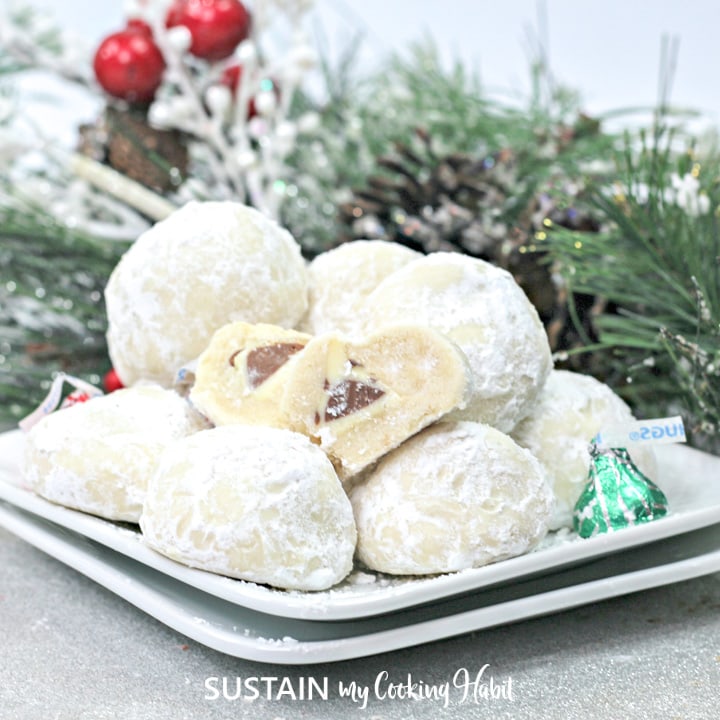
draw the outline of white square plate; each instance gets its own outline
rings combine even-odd
[[[480,568],[425,578],[395,578],[374,573],[355,571],[341,584],[328,591],[309,593],[276,590],[253,583],[231,579],[181,565],[158,554],[146,546],[138,530],[49,503],[23,487],[20,462],[24,436],[19,432],[0,434],[0,498],[30,514],[76,533],[164,576],[218,599],[252,611],[284,618],[326,621],[358,620],[385,613],[392,613],[470,593],[487,595],[490,589],[515,583],[663,539],[669,538],[720,522],[720,459],[678,444],[657,447],[659,475],[655,480],[667,495],[671,511],[666,517],[653,522],[584,540],[570,533],[552,534],[541,547],[531,553]]]
[[[391,651],[567,609],[592,602],[687,579],[720,570],[720,524],[617,553],[576,567],[385,615],[335,622],[293,619],[258,612],[192,588],[187,584],[71,531],[0,501],[0,525],[95,581],[168,626],[194,640],[220,652],[253,661],[287,665],[299,665],[346,660]]]

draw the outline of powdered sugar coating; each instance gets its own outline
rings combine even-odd
[[[587,481],[590,461],[589,443],[601,430],[632,421],[633,415],[624,401],[605,384],[590,376],[563,370],[552,370],[534,409],[512,432],[513,438],[522,446],[529,449],[541,462],[556,497],[556,507],[551,523],[551,529],[572,525],[572,511]],[[655,475],[654,455],[650,447],[631,449],[631,455],[642,471],[652,479]]]
[[[412,260],[421,257],[420,253],[397,243],[377,240],[358,240],[345,243],[316,257],[308,266],[309,284],[309,308],[300,326],[306,333],[317,334],[335,331],[351,335],[359,332],[358,315],[361,304],[383,279]]]
[[[51,501],[109,519],[137,522],[142,509],[148,478],[153,473],[161,452],[174,440],[205,428],[204,420],[175,392],[155,386],[136,386],[69,407],[46,416],[28,433],[25,450],[24,471],[27,482],[39,495]]]
[[[223,426],[204,431],[177,443],[168,449],[149,484],[146,504],[140,523],[147,543],[162,554],[190,566],[233,577],[286,589],[309,590],[327,589],[344,578],[351,571],[356,539],[356,533],[351,506],[330,462],[306,437],[287,430],[256,426]]]
[[[361,309],[366,329],[402,323],[414,323],[427,325],[443,333],[457,344],[467,357],[472,371],[473,388],[467,407],[452,413],[452,419],[484,422],[506,433],[530,411],[552,366],[551,354],[546,334],[535,309],[509,273],[486,262],[457,253],[435,253],[413,261],[386,278],[367,298]]]
[[[307,309],[307,275],[299,246],[289,232],[253,208],[234,202],[191,202],[154,226],[138,238],[114,269],[105,292],[109,327],[107,336],[110,354],[119,376],[127,387],[140,379],[155,381],[166,387],[171,386],[177,371],[203,351],[215,330],[231,321],[265,322],[286,327],[294,327]]]
[[[537,460],[508,436],[484,424],[463,421],[437,424],[423,431],[384,457],[366,480],[350,492],[358,530],[358,558],[372,569],[393,574],[431,574],[477,567],[527,552],[545,536],[552,507],[552,495]]]

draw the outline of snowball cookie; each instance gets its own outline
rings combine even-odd
[[[361,310],[366,329],[413,322],[428,325],[443,333],[457,344],[468,358],[472,372],[473,389],[467,407],[453,414],[452,419],[465,419],[487,423],[506,433],[529,412],[552,366],[550,349],[546,334],[535,310],[520,287],[509,273],[486,262],[457,253],[434,253],[413,261],[386,278],[366,299]]]
[[[377,240],[359,240],[345,243],[316,257],[308,266],[309,284],[309,309],[300,327],[313,335],[334,331],[348,334],[358,332],[358,318],[359,306],[367,295],[374,290],[383,279],[412,260],[421,257],[421,254],[397,243]]]
[[[138,522],[144,500],[147,483],[164,448],[175,440],[207,427],[200,415],[193,411],[188,402],[172,391],[148,384],[125,389],[59,410],[44,418],[27,433],[25,456],[25,476],[28,483],[39,495],[53,502],[113,520]]]
[[[140,523],[147,543],[157,551],[181,563],[220,574],[286,589],[319,590],[330,588],[351,571],[356,540],[356,533],[351,506],[331,464],[322,451],[299,434],[275,428],[234,425],[207,430],[172,445],[163,456],[158,470],[150,480],[146,504]]]
[[[590,462],[589,443],[600,431],[620,423],[630,422],[634,419],[626,403],[606,385],[593,377],[564,370],[552,370],[534,409],[512,432],[513,438],[522,446],[529,449],[541,462],[556,497],[556,507],[551,523],[551,529],[572,525],[573,509],[587,481]],[[650,448],[631,449],[632,459],[648,477],[653,478],[655,474],[654,454]]]
[[[216,425],[239,423],[280,427],[288,426],[280,407],[288,373],[294,359],[312,337],[310,335],[272,325],[237,322],[224,326],[214,334],[207,349],[200,355],[195,374],[195,381],[190,393],[190,402]]]
[[[283,401],[283,412],[290,420],[292,429],[307,435],[329,455],[344,482],[412,435],[464,403],[469,383],[469,370],[462,352],[441,334],[423,326],[397,326],[354,341],[336,333],[317,336],[307,344],[290,369]]]
[[[141,379],[154,381],[166,387],[171,387],[177,371],[205,350],[214,331],[231,321],[262,322],[294,328],[307,308],[307,281],[305,265],[298,245],[289,233],[255,209],[233,202],[191,202],[143,233],[124,255],[111,275],[105,293],[109,326],[107,336],[111,359],[124,385],[129,386]]]
[[[552,508],[553,497],[537,460],[508,436],[484,424],[463,421],[438,423],[415,436],[383,458],[368,479],[350,492],[358,531],[357,557],[370,568],[385,573],[421,575],[455,571],[480,566],[527,552],[545,536]]]

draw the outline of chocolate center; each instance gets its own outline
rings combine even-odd
[[[249,389],[255,389],[264,382],[288,361],[291,356],[303,349],[304,345],[297,343],[275,343],[275,344],[254,348],[248,352],[246,357],[247,381]]]
[[[358,380],[347,378],[330,387],[326,387],[328,394],[328,400],[324,415],[324,422],[330,422],[354,413],[372,404],[385,394],[383,390],[373,385]]]

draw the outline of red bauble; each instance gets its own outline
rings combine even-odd
[[[240,42],[248,37],[250,26],[250,14],[239,0],[176,0],[171,6],[166,19],[166,27],[184,26],[189,30],[192,40],[190,51],[195,56],[206,60],[215,61],[226,58],[231,55]]]
[[[96,78],[105,91],[113,96],[130,102],[145,103],[152,100],[162,80],[165,64],[162,54],[154,42],[150,29],[143,21],[134,20],[129,22],[127,28],[104,39],[96,51],[93,65]]]
[[[125,388],[123,384],[114,368],[113,368],[104,375],[103,382],[103,386],[106,392],[110,393],[120,389]]]

